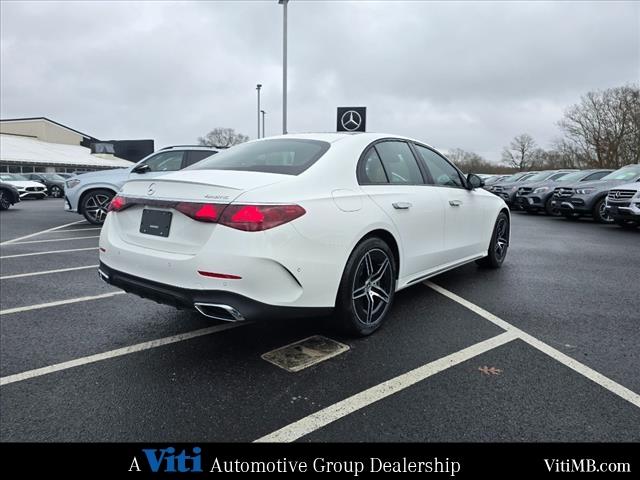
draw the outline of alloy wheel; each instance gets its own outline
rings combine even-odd
[[[601,201],[599,207],[599,215],[603,222],[607,223],[611,223],[613,222],[613,218],[609,215],[606,209],[606,203],[603,201]]]
[[[502,260],[506,254],[507,249],[509,244],[509,234],[508,223],[507,218],[501,217],[498,222],[496,226],[496,230],[495,255],[497,260]]]
[[[60,198],[62,195],[62,190],[61,188],[57,186],[53,186],[51,189],[51,196],[54,198]]]
[[[0,190],[0,209],[5,210],[9,208],[10,207],[10,203],[6,196],[5,192],[2,190]]]
[[[352,289],[352,299],[354,310],[359,321],[366,325],[374,324],[383,317],[389,305],[393,284],[393,271],[390,258],[383,250],[377,248],[367,251],[357,266]]]
[[[95,194],[90,196],[87,200],[85,204],[84,210],[87,215],[92,218],[95,222],[102,223],[106,217],[107,213],[107,208],[111,200],[111,196],[104,194]]]

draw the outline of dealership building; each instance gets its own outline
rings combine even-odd
[[[45,117],[35,117],[0,120],[0,172],[21,173],[46,172],[68,172],[89,171],[127,167],[154,151],[154,140],[113,140],[103,141]]]

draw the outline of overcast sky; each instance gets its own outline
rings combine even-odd
[[[502,147],[515,135],[527,131],[545,148],[559,133],[556,123],[565,108],[586,92],[640,81],[640,2],[482,2],[314,1],[292,0],[289,5],[289,132],[335,131],[335,106],[368,106],[367,130],[409,135],[445,150],[459,146],[498,161]],[[256,138],[256,83],[262,83],[267,135],[281,134],[282,9],[275,0],[263,1],[151,2],[1,2],[1,118],[45,116],[102,139],[154,138],[157,148],[170,144],[191,143],[214,127],[224,126]]]

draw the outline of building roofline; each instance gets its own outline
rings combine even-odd
[[[52,120],[46,117],[42,116],[40,117],[29,117],[6,119],[0,119],[0,123],[5,122],[27,121],[40,120],[44,120],[49,122],[53,124],[64,128],[73,132],[81,135],[86,138],[94,140],[99,140],[92,136],[85,133],[79,131],[68,126]]]

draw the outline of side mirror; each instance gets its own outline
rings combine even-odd
[[[468,174],[467,179],[467,183],[469,187],[469,189],[474,189],[484,187],[485,183],[483,179],[477,175],[473,174]]]
[[[136,166],[132,169],[132,173],[136,173],[141,174],[147,173],[150,169],[149,165],[143,163]]]

